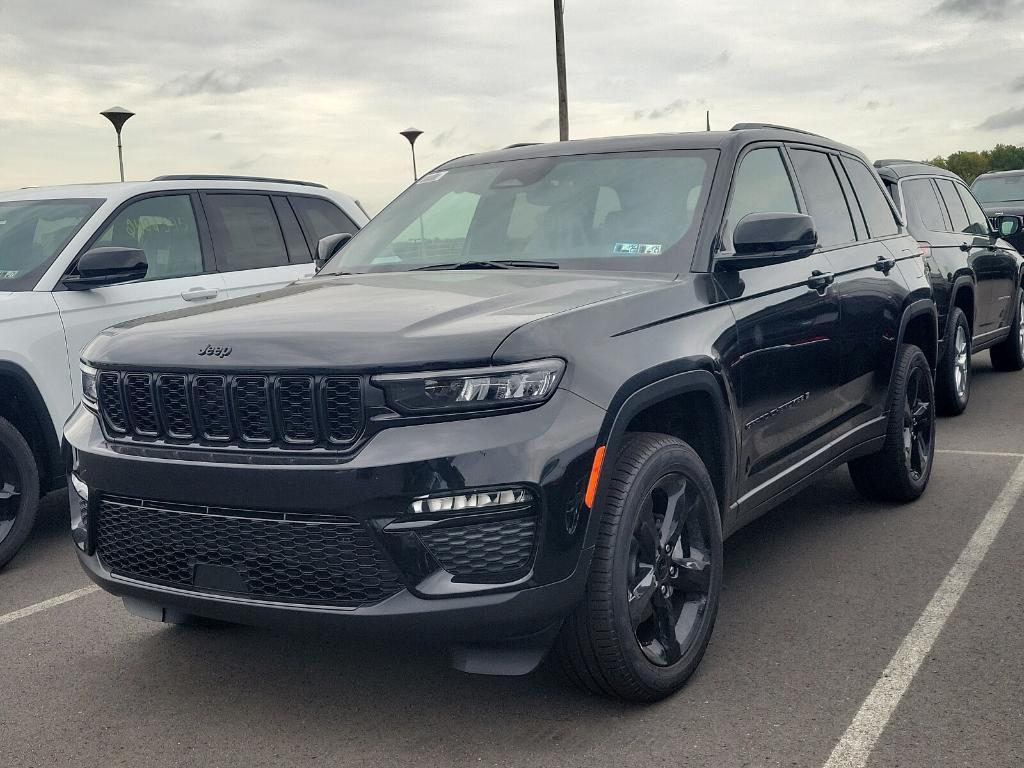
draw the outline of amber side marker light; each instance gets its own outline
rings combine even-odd
[[[592,509],[594,504],[599,478],[605,455],[606,449],[603,445],[596,448],[584,501],[587,507]]]

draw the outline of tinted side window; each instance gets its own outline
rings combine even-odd
[[[820,244],[826,247],[853,242],[855,235],[851,215],[837,177],[827,154],[806,150],[791,150],[791,155],[810,215],[814,218]]]
[[[357,234],[358,229],[348,216],[337,207],[334,203],[322,198],[299,196],[292,196],[290,200],[302,226],[311,242],[311,246],[315,248],[320,239],[329,235],[341,233]]]
[[[935,190],[930,180],[925,178],[905,180],[902,185],[903,193],[907,208],[907,214],[911,221],[915,221],[929,231],[934,232],[941,232],[946,230],[946,225]]]
[[[990,230],[990,226],[987,217],[973,196],[964,185],[954,184],[959,193],[966,210],[970,224],[966,231],[973,234],[982,235],[987,235]]]
[[[796,197],[789,176],[777,147],[767,147],[750,151],[743,157],[734,179],[732,195],[727,214],[727,229],[730,233],[737,223],[750,213],[777,212],[799,213]]]
[[[965,209],[961,200],[954,187],[953,183],[944,179],[937,179],[936,184],[945,203],[952,225],[953,231],[960,232],[966,232],[970,224]]]
[[[219,271],[232,271],[288,265],[287,252],[278,220],[269,196],[244,194],[209,194],[203,197],[204,206],[210,226]]]
[[[854,189],[855,194],[865,218],[870,236],[874,238],[897,234],[899,229],[890,207],[881,189],[878,185],[871,171],[860,162],[844,157],[842,163],[846,170]]]
[[[129,205],[120,212],[91,247],[117,246],[143,249],[146,254],[148,266],[146,281],[201,274],[204,270],[195,217],[189,194],[145,198]]]

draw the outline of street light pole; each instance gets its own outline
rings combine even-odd
[[[564,45],[564,0],[554,0],[556,64],[558,87],[559,121],[559,131],[560,141],[567,141],[569,137],[566,74],[566,67]]]
[[[110,121],[114,128],[117,136],[117,144],[120,175],[120,180],[124,182],[124,174],[123,157],[121,137],[121,131],[124,124],[134,113],[122,107],[114,106],[100,113]]]
[[[418,175],[416,165],[416,160],[414,144],[416,140],[423,132],[414,128],[409,128],[400,132],[409,142],[412,153],[412,160],[414,181],[418,180]]]

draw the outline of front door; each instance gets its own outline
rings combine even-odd
[[[224,284],[220,276],[207,270],[196,222],[192,196],[186,192],[165,195],[149,196],[130,202],[114,214],[110,222],[86,248],[113,246],[140,248],[147,254],[148,271],[145,281],[80,290],[67,290],[58,285],[53,294],[65,332],[69,362],[73,371],[77,371],[79,357],[83,347],[104,329],[118,323],[167,311],[206,305],[224,296]],[[80,394],[77,387],[73,387],[76,402]]]
[[[833,269],[827,255],[821,252],[791,262],[716,274],[716,280],[730,303],[736,320],[737,344],[725,361],[737,397],[741,423],[739,482],[741,515],[788,484],[791,470],[799,475],[800,465],[827,441],[833,416],[831,394],[834,384],[835,345],[839,327],[839,303],[831,282]],[[757,145],[743,156],[736,174],[722,233],[723,250],[731,251],[731,230],[746,214],[761,212],[801,212],[781,147]]]

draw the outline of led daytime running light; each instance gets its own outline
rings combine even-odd
[[[517,488],[424,498],[413,501],[410,508],[412,513],[416,514],[485,509],[501,507],[527,503],[533,500],[532,493],[524,488]]]

